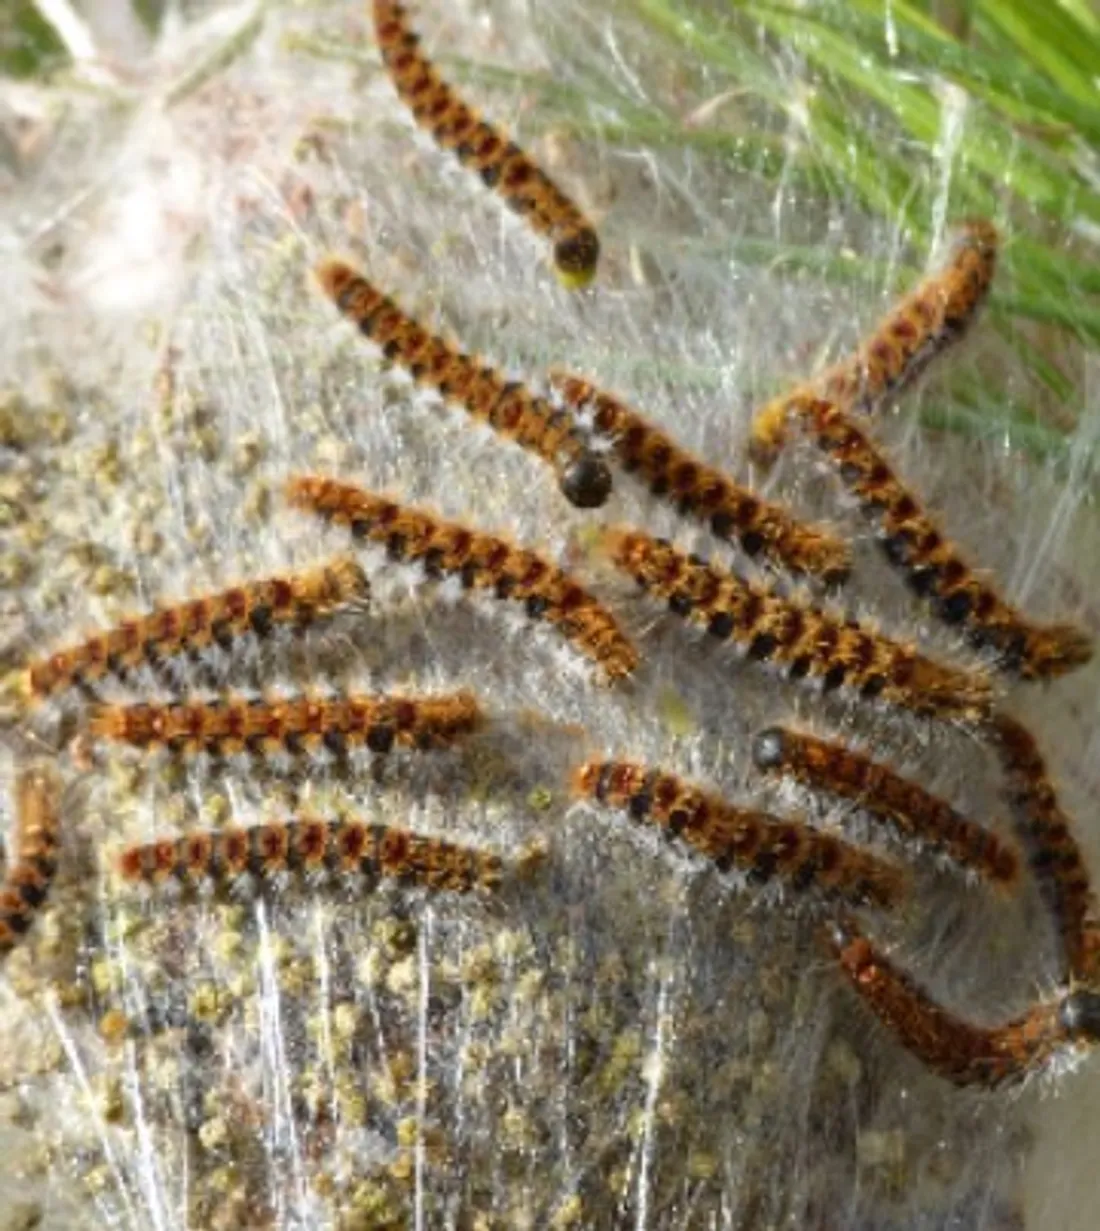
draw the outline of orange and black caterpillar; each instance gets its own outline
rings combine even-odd
[[[600,251],[597,234],[582,212],[519,147],[478,116],[439,75],[419,46],[418,36],[409,28],[405,5],[391,0],[374,0],[373,9],[376,37],[386,67],[398,93],[420,126],[428,130],[440,147],[453,151],[462,163],[476,171],[487,186],[496,190],[513,210],[526,218],[535,231],[550,237],[554,244],[554,265],[561,283],[572,290],[586,286],[595,275]]]
[[[852,801],[873,817],[889,822],[902,834],[914,838],[1002,888],[1016,884],[1020,866],[1015,852],[989,831],[963,818],[946,802],[890,768],[846,746],[782,727],[772,727],[758,733],[753,742],[753,759],[758,769],[785,774],[813,790],[826,791]]]
[[[97,708],[88,720],[91,736],[150,750],[162,748],[181,756],[205,752],[217,756],[250,755],[262,757],[278,754],[301,755],[324,751],[339,758],[354,748],[364,747],[377,754],[386,754],[395,746],[422,751],[446,747],[481,727],[485,717],[476,699],[469,691],[430,697],[348,695],[328,697],[301,696],[290,699],[266,701],[234,698],[167,704],[110,705]]]
[[[630,675],[638,664],[638,654],[609,611],[567,574],[534,551],[520,548],[499,537],[442,520],[425,511],[400,504],[370,492],[320,476],[294,476],[287,482],[288,501],[349,528],[355,538],[381,543],[394,560],[420,563],[428,577],[456,576],[465,589],[490,591],[500,598],[522,602],[527,615],[554,624],[575,647],[598,664],[611,681]]]
[[[277,883],[290,877],[329,874],[367,877],[372,883],[382,876],[440,891],[496,890],[501,882],[502,860],[499,855],[382,824],[368,824],[349,816],[331,820],[303,817],[282,822],[195,832],[181,838],[128,847],[118,855],[115,866],[123,884],[155,887],[170,885],[185,892],[228,890],[251,881]]]
[[[365,600],[369,591],[363,572],[353,558],[347,555],[313,568],[245,583],[127,619],[113,628],[31,663],[25,673],[25,692],[31,701],[39,701],[74,686],[87,685],[109,676],[122,676],[144,665],[152,666],[179,655],[199,652],[213,645],[228,648],[246,633],[266,638],[277,626],[300,629],[347,606]]]
[[[1003,669],[1029,679],[1056,677],[1086,663],[1092,658],[1092,642],[1086,634],[1070,625],[1037,626],[1001,598],[992,586],[978,577],[892,469],[882,453],[854,417],[830,402],[808,397],[796,404],[797,417],[835,464],[843,482],[859,501],[865,513],[878,524],[883,549],[891,564],[904,571],[909,586],[920,597],[930,599],[933,611],[947,624],[964,627],[975,646],[993,648]]]
[[[929,1069],[957,1086],[977,1085],[988,1089],[1020,1082],[1080,1050],[1100,1043],[1100,993],[1075,987],[1052,1000],[1038,1002],[1023,1015],[1000,1026],[989,1027],[970,1024],[937,1005],[917,983],[872,946],[850,919],[830,926],[828,941],[852,987],[901,1043]]]
[[[993,743],[1002,762],[1009,796],[1017,815],[1017,823],[1030,864],[1045,901],[1057,924],[1068,974],[1079,979],[1100,980],[1100,930],[1090,876],[1069,817],[1062,811],[1045,763],[1034,737],[1018,720],[1003,712],[996,714],[990,724]]]
[[[24,771],[17,780],[15,788],[15,820],[8,852],[6,871],[0,885],[0,955],[6,954],[16,946],[29,929],[36,913],[46,900],[56,871],[59,823],[57,782],[45,768]]]
[[[864,696],[935,719],[977,721],[988,715],[993,696],[985,674],[938,663],[911,648],[861,626],[717,568],[700,558],[677,551],[669,542],[634,529],[617,528],[606,532],[604,542],[610,560],[655,598],[665,600],[672,612],[703,627],[718,641],[733,640],[746,647],[750,659],[784,664],[791,679],[818,679],[827,692],[844,686]]]
[[[604,460],[589,449],[568,412],[531,393],[528,389],[434,335],[401,311],[394,301],[380,292],[352,267],[334,258],[319,263],[315,272],[322,289],[348,319],[381,348],[385,359],[401,364],[417,382],[435,389],[444,399],[461,405],[469,414],[548,463],[555,471],[563,495],[577,508],[595,508],[605,503],[612,488],[611,474]]]
[[[751,557],[762,555],[789,569],[819,576],[832,584],[845,580],[852,563],[847,545],[825,529],[799,522],[789,511],[754,494],[679,446],[674,440],[621,401],[578,378],[555,373],[553,385],[570,407],[590,413],[594,432],[610,440],[616,457],[627,472],[637,472],[654,494],[675,504],[680,512],[704,522],[719,539],[739,541],[742,550]]]
[[[960,223],[944,268],[924,280],[882,320],[866,342],[853,354],[790,392],[767,403],[755,413],[752,428],[752,447],[755,456],[764,463],[772,459],[785,441],[788,415],[802,397],[825,398],[844,409],[869,408],[917,377],[931,361],[965,333],[987,295],[995,272],[999,238],[994,224],[981,218]]]
[[[738,807],[664,772],[639,764],[620,761],[590,761],[580,766],[573,774],[574,793],[628,813],[634,820],[655,823],[667,837],[678,837],[714,862],[720,871],[742,870],[750,882],[762,885],[776,877],[798,891],[811,890],[856,905],[887,907],[897,904],[907,885],[900,869],[809,825]]]

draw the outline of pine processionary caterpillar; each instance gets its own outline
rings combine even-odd
[[[448,747],[480,727],[485,717],[475,697],[467,691],[433,697],[415,697],[354,695],[326,698],[303,696],[288,700],[262,701],[232,698],[162,705],[148,704],[100,706],[89,718],[91,736],[149,750],[162,748],[183,756],[196,754],[272,756],[279,752],[299,756],[324,750],[340,758],[350,749],[364,747],[381,756],[396,746],[421,751]]]
[[[130,618],[77,644],[29,664],[24,682],[28,699],[38,701],[77,685],[92,682],[187,653],[197,653],[215,644],[227,649],[235,640],[249,633],[265,638],[276,627],[302,628],[368,596],[369,590],[361,568],[350,555],[310,569],[249,582]]]
[[[909,586],[918,596],[931,599],[933,611],[947,624],[965,626],[974,645],[995,648],[1003,668],[1027,679],[1056,677],[1090,661],[1093,650],[1090,638],[1071,625],[1040,626],[1031,623],[974,573],[888,464],[884,456],[853,416],[824,400],[808,398],[797,403],[797,417],[836,464],[841,479],[859,501],[865,513],[878,523],[883,548],[889,561],[905,573]]]
[[[965,333],[985,299],[995,272],[999,239],[994,224],[981,218],[960,223],[945,266],[920,284],[887,314],[855,354],[830,367],[823,373],[757,410],[752,424],[752,449],[761,462],[771,461],[785,442],[787,418],[793,406],[804,397],[823,397],[846,410],[871,406],[915,379],[929,363]]]
[[[983,673],[938,663],[885,636],[717,568],[698,557],[685,555],[666,541],[633,529],[618,528],[605,532],[604,546],[613,564],[633,579],[653,597],[667,601],[670,611],[702,627],[718,641],[732,639],[747,648],[749,658],[786,665],[791,679],[818,679],[826,691],[846,687],[863,695],[934,719],[978,721],[988,714],[992,699],[989,681]]]
[[[1053,1000],[1036,1003],[1027,1013],[1001,1026],[987,1027],[970,1024],[937,1005],[916,982],[875,949],[849,919],[831,926],[829,942],[853,988],[897,1039],[930,1070],[958,1086],[976,1085],[990,1089],[1006,1084],[1018,1083],[1056,1061],[1060,1055],[1100,1042],[1100,993],[1076,988]]]
[[[738,540],[743,551],[751,557],[763,554],[777,564],[799,572],[817,575],[834,584],[847,578],[851,562],[848,546],[824,528],[801,523],[786,510],[752,493],[677,445],[671,438],[624,403],[582,379],[554,373],[553,384],[568,406],[591,413],[595,432],[611,440],[615,454],[625,470],[638,473],[654,494],[675,503],[680,512],[704,522],[716,536],[727,541]]]
[[[514,211],[526,218],[535,231],[548,236],[554,242],[554,265],[559,280],[570,290],[586,286],[595,275],[599,256],[599,237],[582,212],[519,147],[478,116],[440,76],[419,46],[418,36],[408,27],[406,5],[389,0],[374,0],[373,9],[376,36],[385,66],[399,95],[420,126],[428,130],[441,147],[452,151],[463,164],[476,171],[486,185],[496,190]]]
[[[576,769],[572,780],[575,794],[629,814],[634,820],[655,823],[668,838],[677,837],[714,862],[720,871],[741,869],[752,883],[765,884],[775,876],[797,891],[813,890],[850,904],[887,907],[897,904],[907,885],[901,870],[832,836],[798,822],[734,806],[667,773],[640,764],[618,761],[590,761]]]
[[[29,929],[36,913],[46,900],[56,871],[59,823],[58,800],[58,784],[46,769],[25,770],[17,780],[15,790],[15,821],[13,838],[9,848],[6,872],[0,884],[0,954],[6,954],[16,946]]]
[[[542,459],[556,471],[561,492],[576,508],[593,508],[603,505],[611,492],[611,474],[603,459],[587,448],[570,415],[527,390],[521,383],[510,381],[493,368],[460,351],[418,324],[356,271],[337,259],[328,259],[317,266],[315,274],[324,292],[357,328],[380,347],[386,360],[400,363],[418,383],[434,388],[446,400],[461,405],[472,417],[485,423],[495,432]]]
[[[887,766],[840,743],[831,742],[778,726],[759,732],[753,743],[753,760],[759,769],[783,774],[816,791],[825,791],[851,801],[875,818],[892,824],[900,833],[920,841],[1002,888],[1016,884],[1020,864],[1014,851],[999,840],[995,834],[960,816],[949,804]]]
[[[1100,979],[1100,956],[1095,903],[1089,873],[1069,817],[1062,811],[1044,760],[1033,735],[1016,719],[1003,712],[996,714],[991,723],[992,738],[1005,773],[1009,795],[1016,812],[1018,826],[1031,868],[1058,929],[1069,974],[1077,979]]]
[[[455,575],[466,589],[490,591],[500,598],[522,602],[528,615],[554,624],[579,651],[597,663],[611,681],[630,675],[638,664],[638,654],[609,611],[573,579],[536,552],[517,547],[498,537],[440,520],[431,513],[396,503],[368,491],[319,476],[294,476],[288,482],[287,492],[290,502],[347,527],[357,539],[382,543],[394,560],[420,563],[429,576]]]
[[[379,876],[435,890],[461,893],[496,890],[500,886],[503,862],[499,855],[383,824],[368,824],[349,816],[333,820],[304,817],[285,822],[261,824],[246,828],[229,827],[216,831],[198,831],[178,839],[164,839],[145,845],[127,847],[117,856],[116,871],[123,885],[158,887],[170,884],[185,892],[233,888],[249,877],[255,882],[275,883],[295,875],[341,874],[366,876],[373,883]]]

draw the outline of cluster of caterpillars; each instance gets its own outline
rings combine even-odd
[[[1023,855],[1055,919],[1065,956],[1060,990],[1004,1026],[975,1026],[940,1007],[864,935],[854,911],[892,911],[911,886],[903,867],[806,823],[731,802],[664,769],[608,754],[573,769],[572,794],[651,826],[727,875],[814,896],[829,916],[824,939],[860,998],[914,1055],[951,1082],[988,1087],[1019,1080],[1100,1039],[1100,930],[1087,870],[1032,734],[997,707],[993,673],[998,670],[1029,680],[1056,677],[1090,660],[1092,641],[1073,626],[1034,624],[972,570],[886,459],[861,414],[901,388],[966,330],[988,291],[996,264],[997,234],[990,222],[963,223],[946,266],[915,289],[851,356],[759,410],[752,435],[757,457],[773,458],[794,424],[816,441],[879,532],[885,553],[942,621],[962,629],[985,656],[980,665],[948,664],[783,587],[707,561],[635,526],[603,526],[598,536],[602,558],[677,616],[804,686],[910,712],[925,721],[959,724],[989,739],[1001,759]],[[299,475],[287,479],[287,502],[349,532],[354,551],[317,566],[240,584],[128,619],[28,664],[26,698],[36,705],[77,692],[88,700],[86,736],[180,757],[347,760],[355,753],[425,752],[451,746],[485,728],[488,715],[469,690],[438,696],[311,693],[295,696],[183,696],[191,665],[355,614],[373,600],[364,558],[415,570],[420,580],[490,597],[550,626],[613,687],[635,675],[642,658],[610,607],[544,553],[329,476]],[[429,332],[348,264],[331,257],[315,270],[322,290],[391,363],[552,467],[566,500],[579,510],[601,507],[611,494],[613,464],[741,555],[830,587],[844,583],[852,566],[848,546],[832,528],[810,525],[693,455],[625,402],[579,377],[556,372],[544,397]],[[305,814],[270,823],[170,838],[122,850],[115,867],[121,883],[193,894],[340,875],[359,885],[387,878],[442,891],[494,890],[508,869],[504,856],[346,815],[327,819]],[[374,0],[373,21],[385,68],[414,118],[552,243],[557,273],[570,288],[591,282],[601,248],[591,223],[530,157],[462,102],[422,52],[401,4]],[[778,725],[759,732],[752,749],[755,768],[857,806],[871,820],[1003,892],[1018,886],[1022,862],[1014,846],[863,750]],[[0,949],[10,949],[28,929],[55,876],[60,816],[59,786],[38,766],[17,778],[16,817],[0,899]],[[167,703],[107,704],[100,692],[112,680],[139,691],[151,681],[177,694]]]

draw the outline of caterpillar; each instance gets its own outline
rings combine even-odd
[[[575,769],[572,782],[574,794],[628,813],[634,820],[655,823],[668,838],[677,837],[714,862],[719,871],[743,870],[751,883],[765,884],[775,876],[797,891],[815,889],[826,896],[856,905],[887,907],[897,904],[907,885],[901,870],[832,836],[795,821],[734,806],[670,774],[633,762],[592,760]]]
[[[1062,810],[1037,742],[1024,725],[1006,712],[998,712],[990,723],[993,744],[1000,758],[1027,856],[1045,902],[1056,922],[1068,973],[1075,978],[1100,978],[1100,939],[1096,917],[1096,904],[1083,854],[1073,833],[1071,820]]]
[[[878,524],[883,549],[889,561],[904,572],[909,586],[919,597],[930,599],[933,612],[946,624],[964,627],[976,647],[990,647],[998,653],[999,666],[1026,679],[1054,678],[1090,661],[1093,649],[1089,636],[1071,625],[1037,626],[1000,597],[994,588],[976,575],[898,477],[881,452],[852,415],[822,399],[806,398],[797,402],[797,417],[835,464],[843,482],[859,501],[865,513]]]
[[[1100,993],[1078,988],[1063,992],[1054,999],[1037,1002],[1026,1013],[1002,1025],[990,1027],[971,1024],[938,1006],[916,982],[871,945],[850,919],[832,923],[826,936],[845,976],[860,997],[892,1033],[927,1068],[957,1086],[978,1086],[990,1089],[1022,1081],[1064,1057],[1100,1042]]]
[[[925,279],[881,320],[868,339],[852,354],[792,391],[765,404],[753,415],[751,448],[755,457],[764,464],[770,462],[785,442],[788,415],[802,397],[822,397],[845,409],[868,408],[913,381],[938,356],[965,333],[985,299],[995,273],[999,240],[995,226],[986,219],[972,219],[959,224],[943,269]]]
[[[875,819],[890,823],[902,834],[921,841],[947,856],[961,867],[973,870],[986,880],[1003,888],[1016,884],[1020,867],[1016,853],[993,833],[959,815],[948,803],[888,767],[844,745],[778,726],[757,733],[752,746],[754,764],[763,771],[781,773],[815,790],[825,791],[852,801]]]
[[[597,233],[581,210],[512,140],[478,116],[440,75],[419,46],[418,36],[408,27],[406,5],[389,0],[374,0],[373,11],[376,37],[384,63],[397,92],[421,128],[427,129],[442,148],[452,151],[464,165],[474,170],[488,187],[495,189],[512,209],[526,219],[535,231],[552,239],[554,267],[560,282],[571,290],[588,286],[596,272],[600,250]]]
[[[355,538],[383,544],[393,559],[421,565],[429,577],[456,576],[467,590],[489,590],[499,598],[522,602],[528,616],[554,624],[568,641],[600,667],[612,682],[632,674],[638,663],[638,654],[609,611],[567,574],[536,552],[515,546],[501,538],[439,519],[425,510],[405,506],[368,491],[321,476],[293,476],[287,484],[289,502],[349,528]]]
[[[386,754],[396,746],[421,751],[446,747],[478,729],[485,718],[476,698],[468,691],[433,697],[351,695],[327,698],[307,696],[275,701],[233,698],[162,705],[148,704],[101,706],[89,718],[89,733],[95,738],[128,744],[146,750],[164,748],[180,756],[205,752],[221,757],[247,753],[254,756],[301,755],[323,750],[340,758],[353,748],[364,747],[377,754]]]
[[[620,400],[577,377],[555,372],[550,380],[567,405],[590,414],[595,432],[610,440],[615,455],[625,470],[638,473],[654,494],[675,504],[680,512],[705,523],[718,538],[737,542],[750,558],[760,555],[794,571],[817,575],[833,585],[846,579],[852,562],[847,545],[824,528],[799,522],[789,511],[736,484],[726,476],[680,447],[674,440]]]
[[[731,639],[746,647],[750,659],[785,664],[791,679],[818,679],[826,692],[843,686],[862,695],[933,719],[977,721],[987,716],[993,699],[988,678],[979,670],[966,670],[933,661],[913,649],[869,629],[719,569],[699,557],[682,554],[667,541],[630,528],[613,528],[604,533],[603,546],[612,564],[631,577],[654,598],[665,600],[673,613],[700,626],[719,642]]]
[[[58,783],[44,767],[22,772],[16,782],[14,834],[9,848],[6,872],[0,884],[0,955],[5,955],[17,946],[32,924],[36,913],[46,901],[56,871],[59,823]]]
[[[605,460],[588,448],[568,412],[532,394],[529,390],[424,329],[350,266],[334,258],[319,263],[315,272],[320,286],[345,317],[380,347],[386,360],[400,363],[418,383],[434,388],[445,400],[461,405],[470,415],[550,465],[556,473],[560,490],[573,506],[585,509],[603,506],[611,491],[612,479]]]
[[[368,824],[352,816],[328,820],[308,816],[282,822],[191,833],[185,837],[126,847],[116,857],[115,869],[122,885],[160,887],[168,884],[185,893],[232,889],[245,882],[278,883],[292,876],[334,874],[366,876],[371,882],[383,877],[436,890],[462,893],[497,890],[501,882],[503,862],[499,855],[383,824]]]
[[[241,584],[123,620],[118,625],[30,663],[25,672],[24,694],[35,703],[75,686],[86,685],[109,676],[121,677],[143,665],[153,665],[180,655],[198,653],[214,644],[226,649],[247,633],[266,638],[277,627],[300,629],[347,606],[366,599],[370,592],[363,572],[352,556],[343,556],[310,569]]]

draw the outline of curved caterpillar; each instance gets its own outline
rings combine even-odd
[[[302,755],[323,750],[340,758],[353,748],[364,747],[380,755],[399,747],[424,751],[448,746],[481,727],[485,717],[475,697],[468,691],[433,697],[370,696],[358,695],[328,698],[305,696],[287,700],[262,701],[233,698],[162,705],[148,704],[102,706],[92,713],[88,732],[95,738],[124,743],[146,750],[162,748],[186,757],[203,751],[216,756],[249,755],[263,757],[277,754]]]
[[[852,987],[896,1038],[929,1069],[957,1086],[976,1085],[991,1089],[1005,1084],[1018,1083],[1078,1051],[1100,1042],[1100,993],[1075,987],[1052,1000],[1038,1002],[1022,1016],[998,1026],[988,1027],[971,1024],[938,1006],[916,982],[873,947],[849,919],[831,926],[829,943]]]
[[[597,234],[583,213],[519,147],[472,110],[439,75],[419,46],[418,36],[409,28],[405,4],[389,0],[374,0],[373,13],[377,42],[394,87],[420,127],[427,129],[441,147],[452,151],[463,164],[476,171],[486,185],[496,190],[511,208],[526,219],[534,230],[552,239],[556,274],[564,286],[574,290],[588,285],[595,275],[600,251]]]
[[[332,258],[319,264],[314,272],[324,292],[357,328],[380,347],[386,360],[400,363],[418,383],[432,387],[446,400],[461,405],[469,414],[549,464],[556,472],[561,493],[576,507],[587,509],[604,505],[612,488],[611,472],[601,457],[589,450],[568,413],[541,398],[426,330],[346,263]]]
[[[762,770],[781,773],[814,790],[826,791],[851,801],[878,820],[889,822],[902,834],[921,841],[1002,888],[1016,884],[1020,865],[1015,852],[989,831],[963,818],[946,802],[890,768],[849,747],[785,728],[771,727],[757,734],[753,742],[753,762]]]
[[[716,640],[733,640],[746,647],[750,659],[783,663],[792,679],[819,679],[825,691],[846,687],[869,699],[875,699],[934,719],[976,721],[986,717],[993,701],[989,681],[983,673],[957,668],[928,659],[914,649],[861,626],[714,567],[698,557],[685,555],[667,541],[634,529],[618,528],[606,532],[604,543],[611,562],[655,598],[665,600],[673,613],[703,627]]]
[[[639,764],[621,761],[590,761],[579,767],[573,775],[574,794],[629,813],[633,820],[654,822],[668,838],[677,837],[714,862],[719,871],[743,870],[751,883],[764,884],[776,876],[797,891],[813,889],[828,897],[857,905],[889,907],[899,902],[907,884],[901,870],[832,836],[799,822],[734,806],[667,773]]]
[[[121,677],[142,665],[155,665],[165,659],[201,651],[215,644],[225,649],[247,633],[266,638],[276,627],[302,628],[364,598],[370,593],[364,574],[352,556],[344,556],[301,572],[276,575],[154,610],[148,614],[130,618],[81,642],[31,663],[26,670],[24,689],[29,700],[39,701],[74,686],[85,685],[109,676]]]
[[[974,645],[996,649],[1001,667],[1026,679],[1048,678],[1061,675],[1090,661],[1094,649],[1089,636],[1070,625],[1037,626],[1001,598],[992,586],[976,575],[892,469],[881,452],[853,417],[825,400],[807,398],[796,403],[797,417],[835,464],[845,486],[857,497],[865,513],[878,523],[882,546],[889,561],[905,573],[909,586],[918,596],[930,599],[933,611],[944,623],[965,627]]]
[[[964,334],[987,296],[995,272],[999,239],[995,226],[986,219],[974,219],[960,223],[943,269],[928,277],[886,315],[856,352],[790,392],[765,404],[754,414],[752,426],[752,450],[759,462],[770,462],[785,442],[788,415],[796,402],[805,397],[822,397],[845,409],[868,408],[915,379],[931,362]]]
[[[503,862],[499,855],[382,824],[368,824],[350,816],[329,820],[304,816],[285,822],[196,832],[183,837],[127,847],[118,855],[115,868],[123,885],[158,887],[169,884],[184,892],[222,889],[231,891],[246,881],[276,883],[291,876],[334,874],[365,877],[373,882],[380,876],[436,890],[462,893],[497,890],[501,882]]]
[[[9,847],[6,872],[0,884],[0,956],[10,952],[30,928],[36,913],[45,902],[56,872],[59,824],[57,781],[43,767],[21,773],[15,785],[15,821],[13,837]]]
[[[1089,873],[1068,816],[1063,812],[1034,736],[1017,720],[1004,712],[995,715],[990,725],[995,748],[999,754],[1027,856],[1045,902],[1056,922],[1069,975],[1082,979],[1100,979],[1100,929]]]
[[[609,439],[619,461],[626,471],[638,472],[653,494],[673,502],[681,512],[705,523],[718,538],[737,542],[749,557],[761,555],[791,570],[817,575],[833,585],[846,579],[852,562],[847,544],[823,528],[799,522],[789,511],[749,491],[691,454],[623,402],[579,378],[555,372],[552,383],[567,405],[590,414],[595,432]]]
[[[610,681],[630,675],[638,664],[638,654],[609,611],[567,574],[536,552],[514,546],[502,538],[439,519],[429,512],[400,504],[370,492],[320,476],[294,476],[287,483],[289,502],[349,528],[355,538],[384,544],[392,559],[421,564],[429,577],[457,576],[465,589],[489,590],[499,598],[522,602],[528,616],[555,624],[570,643],[600,666]]]

